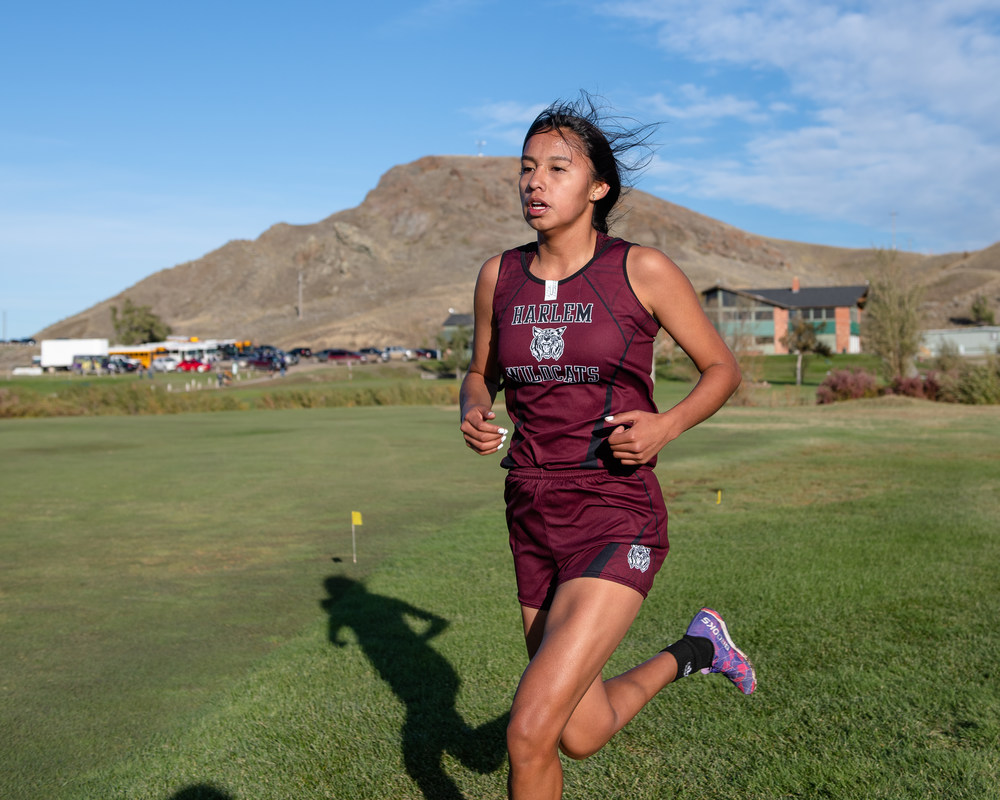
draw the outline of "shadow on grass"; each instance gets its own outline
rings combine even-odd
[[[200,784],[184,788],[171,796],[168,800],[234,800],[230,795],[211,786],[206,784]]]
[[[362,649],[381,677],[405,705],[406,716],[401,734],[404,761],[407,771],[428,800],[463,800],[464,796],[443,769],[442,758],[446,751],[469,769],[484,775],[498,770],[505,756],[505,734],[508,718],[507,713],[475,729],[469,727],[456,710],[455,703],[460,681],[452,665],[430,646],[429,642],[447,627],[448,620],[397,599],[369,593],[362,583],[343,577],[330,577],[323,582],[329,595],[321,604],[329,615],[329,639],[334,646],[343,647],[339,632],[346,627],[353,630]]]

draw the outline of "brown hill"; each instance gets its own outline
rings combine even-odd
[[[127,299],[149,306],[180,335],[247,338],[280,346],[366,346],[431,344],[450,308],[471,312],[473,286],[479,266],[487,257],[532,238],[519,213],[516,190],[516,158],[462,157],[427,157],[389,170],[360,205],[309,225],[276,224],[254,241],[233,241],[199,259],[157,272],[111,298],[45,329],[37,337],[113,337],[109,308]],[[737,287],[781,287],[797,276],[805,287],[863,282],[874,261],[872,251],[827,247],[755,236],[637,190],[628,197],[625,215],[614,232],[625,238],[662,249],[678,262],[699,290],[717,282]],[[995,306],[1000,298],[1000,248],[1000,244],[974,253],[934,256],[900,253],[914,280],[926,286],[929,326],[947,326],[949,317],[967,316],[973,296],[985,293]],[[300,275],[303,309],[297,313]]]

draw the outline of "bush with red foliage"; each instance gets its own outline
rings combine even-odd
[[[877,378],[874,374],[862,369],[831,370],[817,389],[817,403],[826,404],[846,400],[878,397],[880,393]]]
[[[864,370],[834,370],[829,373],[817,390],[817,403],[824,404],[845,400],[866,398],[889,394],[940,402],[974,404],[1000,404],[1000,358],[992,357],[984,363],[961,362],[957,368],[942,370],[929,370],[924,376],[896,377],[888,387],[880,389],[875,375]]]
[[[954,393],[954,388],[958,378],[956,374],[934,370],[930,370],[924,375],[905,378],[898,377],[894,379],[889,390],[892,394],[936,401],[955,402]]]
[[[895,395],[905,396],[920,399],[927,399],[925,379],[919,376],[904,377],[898,376],[891,382],[890,392]]]

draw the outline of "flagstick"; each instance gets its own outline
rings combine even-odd
[[[356,526],[360,526],[363,524],[361,511],[351,511],[351,517],[352,521],[351,525],[352,531],[352,540],[353,562],[357,564],[356,535]]]

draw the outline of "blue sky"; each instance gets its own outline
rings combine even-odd
[[[277,221],[304,225],[358,204],[388,168],[431,154],[517,155],[525,127],[543,105],[585,89],[603,97],[619,114],[662,124],[656,136],[659,149],[639,188],[757,234],[844,247],[892,246],[923,252],[976,250],[1000,240],[1000,0],[638,0],[631,2],[436,0],[177,2],[36,2],[10,5],[0,20],[0,304],[7,338],[24,337],[115,294],[160,269],[197,258],[233,239],[253,239]]]

